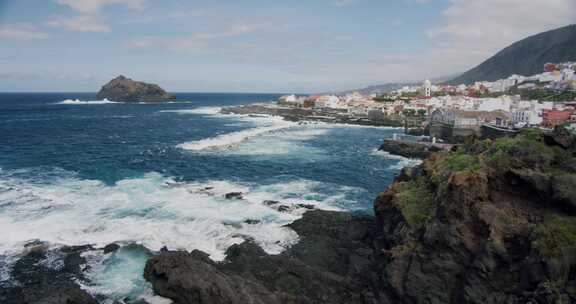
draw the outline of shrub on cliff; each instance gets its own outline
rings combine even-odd
[[[543,255],[549,257],[557,257],[562,256],[567,249],[572,248],[576,248],[576,218],[570,216],[550,215],[545,218],[544,221],[535,228],[535,238],[533,243],[535,248]]]
[[[403,216],[411,229],[416,230],[420,229],[422,227],[433,217],[436,210],[436,205],[434,199],[434,195],[427,184],[422,180],[418,180],[414,181],[410,181],[405,183],[400,186],[396,197],[399,208]]]

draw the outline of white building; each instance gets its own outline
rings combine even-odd
[[[426,97],[431,97],[432,95],[432,84],[430,80],[425,80],[423,85],[424,91]]]
[[[324,95],[319,97],[318,97],[314,103],[314,107],[317,108],[331,108],[335,109],[340,108],[340,100],[337,96],[333,95]]]
[[[487,98],[477,99],[478,105],[477,110],[490,112],[499,110],[507,112],[510,112],[513,100],[508,96],[503,96],[498,98]]]

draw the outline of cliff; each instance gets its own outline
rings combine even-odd
[[[130,79],[120,75],[112,80],[102,87],[97,96],[98,99],[106,99],[121,102],[157,102],[175,99],[175,96],[168,93],[159,86],[155,84],[151,84]]]
[[[573,303],[576,299],[576,207],[576,143],[574,136],[559,128],[550,136],[526,130],[515,138],[478,142],[466,145],[456,152],[432,155],[417,169],[405,171],[387,191],[379,195],[374,204],[379,238],[374,245],[386,253],[382,275],[386,291],[390,298],[401,303]]]
[[[506,78],[514,74],[529,76],[543,72],[543,65],[547,63],[555,63],[571,61],[576,61],[576,25],[568,26],[538,34],[527,38],[515,43],[499,52],[495,55],[476,67],[466,72],[460,76],[448,82],[451,84],[472,84],[476,81],[494,81],[500,79]]]
[[[379,195],[374,203],[375,218],[335,212],[311,211],[290,226],[301,236],[300,242],[280,255],[271,256],[249,241],[228,249],[226,262],[218,263],[210,260],[201,252],[163,252],[148,261],[144,275],[158,294],[172,299],[177,303],[460,303],[573,303],[576,299],[576,138],[565,129],[557,129],[550,135],[527,129],[514,138],[473,142],[464,145],[456,151],[432,154],[420,167],[405,170],[387,190]]]

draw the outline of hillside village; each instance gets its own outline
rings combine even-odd
[[[407,86],[395,91],[379,94],[366,95],[356,92],[344,95],[323,95],[303,96],[289,95],[280,97],[276,105],[283,108],[313,109],[317,118],[319,113],[325,115],[327,120],[345,117],[349,120],[369,121],[396,120],[412,122],[412,127],[420,128],[439,140],[452,141],[470,135],[489,137],[503,135],[528,127],[551,129],[558,125],[565,125],[576,129],[576,62],[567,62],[556,64],[549,63],[544,65],[542,73],[530,76],[515,75],[493,82],[483,81],[468,85],[454,85],[434,84],[427,80],[421,86]]]

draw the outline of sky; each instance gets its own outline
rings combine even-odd
[[[345,90],[390,82],[419,81],[423,79],[455,75],[473,67],[515,41],[540,32],[576,23],[576,0],[300,0],[284,1],[262,0],[0,0],[0,91],[44,91],[96,92],[107,81],[120,74],[138,80],[156,83],[173,92],[251,92],[306,93]]]

